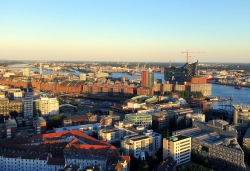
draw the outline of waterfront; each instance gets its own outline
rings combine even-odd
[[[221,85],[217,84],[213,84],[212,87],[212,92],[211,97],[230,98],[234,99],[233,100],[232,102],[224,102],[214,103],[214,107],[216,108],[221,107],[218,105],[225,104],[239,104],[245,106],[250,106],[250,88],[244,87],[243,87],[240,89],[235,89],[234,86]],[[127,73],[114,73],[110,75],[110,77],[117,78],[122,77],[126,77],[130,79],[138,79],[142,77],[140,76],[134,76],[130,75]],[[164,80],[164,74],[158,73],[154,73],[155,80],[156,79],[161,79],[163,84]],[[19,65],[15,65],[15,67],[20,66],[19,68],[11,68],[11,66],[8,67],[12,69],[20,70],[26,67],[27,67],[27,65],[17,64]],[[74,71],[70,72],[64,72],[65,74],[69,74],[69,73],[78,75],[81,73],[78,71]],[[47,74],[51,74],[52,72],[52,70],[47,70],[43,69],[43,73]],[[35,71],[39,72],[39,69],[37,68],[31,68],[29,69]]]

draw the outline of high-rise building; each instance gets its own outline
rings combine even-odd
[[[23,99],[23,103],[24,107],[23,105],[24,109],[23,107],[24,111],[23,109],[24,118],[25,117],[33,118],[33,98],[31,97],[26,97]]]
[[[141,77],[142,79],[141,86],[146,87],[154,87],[154,72],[153,72],[150,70],[144,70],[143,72],[142,70]]]
[[[169,156],[171,156],[176,162],[177,160],[177,166],[189,162],[191,159],[191,138],[186,136],[180,135],[176,135],[178,136],[173,136],[166,138],[163,139],[163,159],[165,159]]]
[[[196,63],[186,63],[182,66],[176,67],[173,66],[169,67],[165,67],[164,77],[165,81],[170,81],[187,82],[191,82],[192,77],[197,76],[198,74],[198,70],[197,65],[198,67],[198,62],[194,62]]]

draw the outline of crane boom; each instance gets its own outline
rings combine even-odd
[[[186,61],[188,64],[189,53],[205,53],[203,52],[189,52],[188,50],[185,52],[180,52],[182,53],[186,53]]]

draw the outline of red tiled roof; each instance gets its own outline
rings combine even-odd
[[[122,156],[126,161],[128,164],[130,161],[130,156]]]
[[[49,165],[63,165],[64,167],[65,163],[65,159],[63,158],[49,158],[48,162],[46,163]]]

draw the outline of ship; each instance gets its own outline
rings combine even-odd
[[[241,89],[243,87],[239,86],[235,86],[235,89]]]

